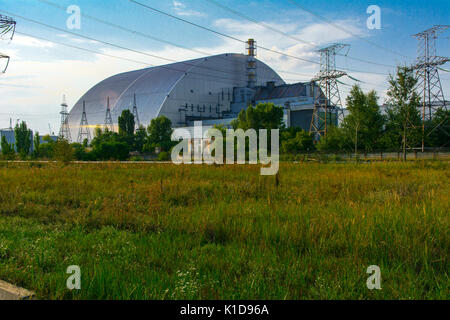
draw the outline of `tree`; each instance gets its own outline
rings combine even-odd
[[[348,149],[349,141],[348,137],[346,134],[344,129],[339,127],[333,126],[329,126],[327,134],[327,138],[321,138],[315,147],[320,151],[340,151]]]
[[[112,142],[119,141],[123,136],[119,137],[119,134],[108,129],[103,130],[99,127],[94,130],[94,138],[91,142],[91,144],[94,149],[98,149],[100,145],[101,144],[105,142]],[[86,147],[83,143],[83,147],[85,147],[86,149]]]
[[[311,134],[301,129],[301,128],[292,127],[285,130],[281,133],[281,151],[284,153],[291,153],[295,154],[295,153],[307,151],[311,151],[315,149],[313,138]]]
[[[171,121],[166,116],[161,116],[154,119],[152,119],[150,124],[147,129],[148,133],[148,137],[147,142],[145,149],[149,151],[154,151],[157,146],[162,151],[170,151],[174,144],[171,140],[171,136],[173,131]]]
[[[16,146],[17,151],[21,157],[23,159],[24,159],[29,155],[31,147],[32,139],[32,134],[31,130],[28,129],[26,124],[23,120],[20,125],[18,123],[16,126],[14,130],[15,134]]]
[[[53,152],[53,158],[58,161],[65,163],[68,163],[73,160],[74,156],[74,151],[72,147],[66,139],[61,138],[60,137],[54,145]]]
[[[284,108],[276,106],[272,103],[259,103],[256,107],[250,106],[245,110],[241,110],[236,120],[232,124],[235,129],[244,129],[242,130],[254,129],[258,131],[260,129],[280,129],[284,128],[283,118],[284,114],[283,109]]]
[[[344,120],[342,126],[348,139],[353,142],[354,150],[356,156],[358,149],[362,149],[366,152],[372,151],[377,148],[381,147],[381,139],[383,132],[384,122],[384,118],[381,113],[378,104],[378,98],[374,90],[366,94],[364,93],[359,86],[355,85],[347,98],[347,110],[349,111],[349,115]]]
[[[135,124],[134,115],[128,109],[123,111],[122,112],[121,117],[120,115],[118,119],[119,127],[119,135],[120,135],[125,138],[126,141],[132,146],[135,128]]]
[[[78,143],[72,143],[71,145],[73,150],[74,158],[75,159],[79,161],[84,161],[88,160],[88,158],[87,153],[85,148],[82,144]]]
[[[34,148],[34,157],[37,158],[39,157],[40,141],[40,139],[39,132],[36,132],[34,136],[33,144]]]
[[[88,159],[91,160],[95,157],[95,159],[104,160],[125,160],[129,157],[129,153],[132,146],[129,142],[131,137],[131,141],[133,142],[134,136],[129,137],[110,131],[106,128],[103,132],[101,128],[96,128],[94,138],[91,143],[93,151],[87,154]]]
[[[108,142],[102,142],[99,146],[94,149],[94,151],[97,155],[97,158],[101,160],[115,160],[124,161],[128,159],[130,150],[130,146],[125,142],[112,141]]]
[[[53,154],[55,142],[49,135],[45,135],[42,139],[44,143],[40,144],[39,149],[39,156],[42,158],[50,159],[53,158]]]
[[[450,111],[448,110],[438,109],[433,116],[433,118],[425,123],[426,128],[429,128],[429,132],[426,135],[425,140],[427,145],[433,147],[448,147],[450,143]]]
[[[148,136],[147,135],[147,131],[144,126],[141,125],[136,131],[135,135],[134,144],[134,150],[142,153],[144,148],[144,146],[147,141]]]
[[[14,145],[8,143],[5,136],[3,134],[1,137],[1,148],[2,154],[5,159],[10,160],[14,158],[15,153],[14,149]]]
[[[386,135],[385,139],[393,147],[397,147],[401,145],[403,153],[403,159],[406,160],[406,151],[407,147],[412,147],[419,144],[421,140],[421,118],[418,108],[420,105],[420,98],[415,89],[418,80],[414,76],[412,71],[405,67],[398,67],[396,77],[390,75],[389,81],[390,87],[387,93],[389,106],[387,112]]]

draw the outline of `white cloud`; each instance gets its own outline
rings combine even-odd
[[[174,2],[173,0],[173,6],[175,11],[177,15],[181,16],[185,16],[187,17],[191,16],[200,17],[205,17],[206,15],[205,13],[188,9],[186,5],[184,3],[175,0]]]
[[[23,35],[16,34],[13,41],[14,45],[29,47],[42,48],[52,48],[55,46],[52,42],[44,41],[27,36]]]
[[[57,36],[64,39],[76,44],[98,44],[98,42],[93,40],[86,39],[72,36],[68,34],[58,34]]]

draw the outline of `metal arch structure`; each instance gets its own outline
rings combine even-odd
[[[0,14],[0,38],[2,39],[6,37],[10,40],[12,40],[14,36],[16,27],[16,20],[15,22],[12,18]],[[10,57],[4,54],[0,53],[0,60],[6,60],[6,64],[4,68],[0,71],[1,73],[5,73],[9,65],[10,61]]]
[[[450,26],[448,25],[437,25],[413,36],[418,39],[418,56],[415,65],[411,66],[411,70],[415,70],[419,81],[417,87],[418,92],[422,99],[422,108],[421,112],[422,122],[422,153],[425,148],[425,136],[436,130],[443,130],[450,138],[450,135],[441,124],[433,128],[427,128],[425,124],[432,120],[434,114],[439,110],[443,110],[447,111],[448,109],[443,92],[438,70],[439,66],[443,65],[450,60],[448,57],[437,56],[436,47],[436,41],[441,33],[445,32]]]
[[[351,45],[343,44],[334,44],[317,51],[320,53],[320,72],[311,80],[314,84],[318,82],[318,90],[314,90],[314,107],[312,119],[311,121],[310,132],[314,134],[317,140],[321,136],[326,137],[328,130],[328,126],[333,124],[332,114],[334,114],[337,122],[342,121],[344,116],[343,110],[337,79],[347,75],[347,72],[336,70],[336,55],[341,52],[346,51],[344,55],[347,55]]]
[[[226,53],[213,56],[205,57],[169,65],[148,68],[117,74],[103,80],[87,91],[77,101],[70,111],[69,122],[72,138],[76,139],[79,129],[83,108],[83,101],[85,101],[90,128],[103,127],[105,122],[106,100],[109,95],[112,116],[115,123],[122,110],[128,109],[132,112],[134,96],[136,93],[136,102],[140,124],[146,126],[150,124],[151,120],[162,115],[170,119],[175,127],[185,126],[191,119],[215,119],[224,113],[229,112],[234,87],[245,87],[249,81],[246,66],[248,55],[231,53]],[[277,86],[285,83],[282,79],[274,70],[264,63],[256,59],[257,70],[256,81],[256,86],[264,86],[267,81],[274,81]],[[212,111],[201,112],[196,108],[199,103],[213,106]],[[223,77],[223,72],[218,70],[227,70],[234,73],[232,77]],[[210,71],[213,67],[218,71]],[[195,108],[191,109],[192,104]]]

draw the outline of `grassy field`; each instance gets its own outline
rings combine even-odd
[[[65,166],[54,164],[0,164],[0,278],[35,291],[42,299],[449,299],[449,230],[450,164],[444,160],[406,163],[338,164],[281,164],[278,184],[275,177],[261,177],[257,166],[188,166],[132,164],[73,164]],[[66,287],[66,268],[70,265],[80,265],[82,273],[82,289],[71,292]],[[367,290],[368,265],[380,265],[382,276],[382,290]]]

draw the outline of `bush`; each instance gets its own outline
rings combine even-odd
[[[114,142],[103,142],[98,145],[95,149],[95,153],[98,159],[103,160],[113,160],[124,161],[128,159],[129,155],[129,145],[125,142],[118,142],[112,141]]]
[[[74,158],[74,151],[72,147],[67,140],[63,139],[59,139],[54,145],[53,150],[53,158],[58,161],[62,162],[67,163],[73,160]]]
[[[162,152],[158,154],[158,161],[169,161],[169,153],[167,152]]]
[[[8,143],[5,136],[2,136],[1,139],[1,149],[3,158],[7,160],[12,160],[15,158],[15,154],[14,145]]]

